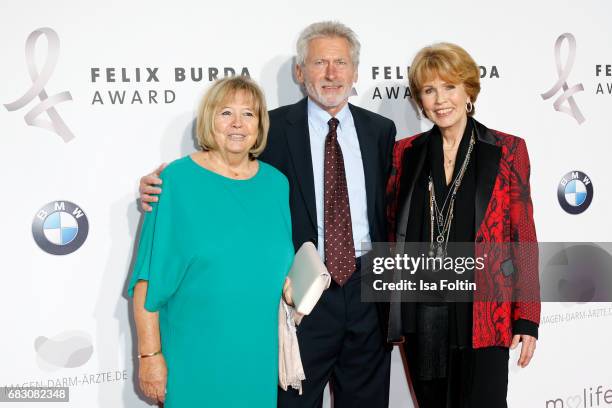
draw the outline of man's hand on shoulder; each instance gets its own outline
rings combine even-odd
[[[148,203],[157,202],[159,198],[158,196],[162,191],[159,186],[163,183],[160,177],[160,174],[167,165],[166,163],[162,163],[159,167],[149,174],[144,176],[140,179],[139,188],[141,207],[143,211],[148,212],[152,211],[152,206]]]

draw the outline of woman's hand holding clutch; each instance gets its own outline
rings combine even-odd
[[[283,288],[283,299],[287,305],[294,307],[295,306],[293,300],[292,296],[292,292],[291,279],[287,276]],[[293,313],[293,319],[296,325],[299,325],[304,315],[294,310]]]
[[[286,277],[285,282],[283,288],[283,298],[286,303],[290,306],[294,306],[293,300],[292,297],[292,292],[291,279],[288,277]]]

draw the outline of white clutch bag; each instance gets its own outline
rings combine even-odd
[[[308,316],[320,298],[322,294],[330,285],[331,277],[320,257],[315,246],[312,242],[305,242],[300,248],[295,255],[293,263],[288,275],[291,280],[292,292],[292,298],[297,312]]]

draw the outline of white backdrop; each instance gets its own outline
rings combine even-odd
[[[71,385],[71,407],[124,407],[147,406],[135,393],[131,317],[124,291],[140,217],[136,202],[138,178],[164,161],[169,161],[194,151],[192,132],[195,107],[210,81],[209,72],[229,68],[240,74],[244,69],[264,87],[270,108],[297,101],[302,95],[291,74],[294,44],[300,30],[313,21],[338,18],[357,32],[363,45],[356,93],[351,102],[394,119],[400,138],[427,129],[431,124],[418,118],[405,95],[407,67],[418,48],[433,42],[452,41],[465,47],[483,68],[482,91],[478,100],[476,118],[488,126],[526,138],[532,163],[532,192],[538,236],[541,241],[611,241],[612,219],[606,209],[612,202],[608,168],[611,148],[612,74],[606,76],[606,65],[612,64],[612,3],[596,1],[516,2],[509,8],[490,1],[386,2],[312,1],[301,4],[277,1],[268,3],[175,1],[171,7],[167,2],[110,0],[98,3],[59,0],[51,2],[27,1],[6,3],[0,15],[0,105],[12,104],[33,88],[38,97],[25,98],[24,106],[0,106],[1,221],[0,294],[2,333],[0,340],[0,385]],[[512,352],[509,407],[612,407],[612,393],[595,396],[596,389],[612,390],[612,304],[544,304],[538,351],[528,369],[515,369],[518,354]],[[31,234],[36,213],[48,204],[63,200],[76,204],[86,215],[90,229],[83,246],[68,255],[52,255],[38,247]],[[592,179],[594,201],[582,215],[566,214],[557,201],[557,186],[565,173],[580,169]],[[580,125],[574,116],[554,110],[553,103],[565,90],[546,100],[541,97],[559,81],[558,66],[569,89],[580,83],[585,88],[572,96],[585,121]],[[28,125],[23,118],[49,95],[55,104],[55,127],[66,124],[63,132]],[[393,360],[391,407],[412,407],[398,353]],[[555,60],[555,41],[565,32],[576,38],[574,67],[568,66],[569,41],[562,42],[560,60]],[[27,36],[45,26],[58,33],[59,49],[43,34],[26,55]],[[38,72],[57,55],[57,65],[47,75]],[[202,81],[191,80],[190,69],[203,69]],[[177,82],[176,69],[185,69],[187,80]],[[157,81],[147,82],[147,67],[155,72]],[[123,104],[109,97],[126,92]],[[115,68],[114,82],[109,81],[106,68]],[[32,80],[27,67],[38,66]],[[34,118],[50,120],[44,111]],[[152,90],[158,103],[148,101]],[[121,79],[123,67],[130,82]],[[400,97],[387,96],[396,88]]]

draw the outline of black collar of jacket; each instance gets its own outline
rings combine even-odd
[[[484,125],[472,118],[468,118],[472,123],[476,139],[474,151],[476,165],[475,230],[477,234],[484,217],[493,191],[498,172],[501,155],[501,148],[497,145],[498,137]],[[405,151],[401,162],[403,167],[398,198],[398,207],[399,211],[396,218],[397,222],[396,228],[397,234],[396,238],[398,242],[404,242],[409,221],[411,201],[416,181],[423,170],[424,164],[427,156],[428,142],[436,126],[417,137],[413,142],[410,148]]]

